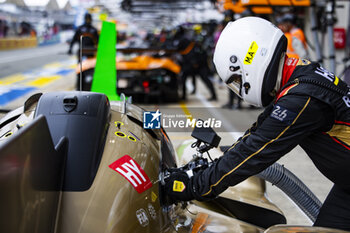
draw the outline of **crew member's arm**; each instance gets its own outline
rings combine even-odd
[[[97,48],[99,37],[99,35],[97,29],[95,29],[93,35],[94,33],[94,38],[93,36],[95,45]]]
[[[69,49],[68,52],[70,55],[72,52],[72,48],[74,44],[74,43],[79,42],[80,37],[79,39],[79,37],[81,33],[80,26],[76,31],[70,43]]]
[[[203,200],[214,198],[230,186],[235,185],[249,177],[262,171],[275,162],[281,157],[293,149],[302,140],[313,132],[329,130],[333,123],[333,119],[332,111],[329,106],[317,100],[307,96],[288,95],[283,97],[272,107],[266,109],[258,121],[258,125],[250,130],[217,161],[211,167],[196,174],[192,179],[192,191],[196,199]]]

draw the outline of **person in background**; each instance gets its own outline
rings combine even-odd
[[[31,33],[32,28],[31,24],[25,21],[22,21],[20,24],[20,29],[19,36],[29,36]]]
[[[308,55],[306,39],[303,30],[297,27],[296,24],[296,18],[293,14],[287,13],[277,18],[277,24],[278,26],[282,31],[285,35],[288,41],[287,50],[287,55],[290,57],[297,58],[301,58],[308,59]]]
[[[7,33],[9,26],[8,28],[7,21],[5,20],[0,19],[0,38],[5,38],[7,37]]]
[[[96,47],[97,48],[98,41],[99,35],[98,37],[98,32],[96,28],[92,26],[92,15],[88,13],[84,15],[84,24],[78,27],[74,35],[69,47],[68,54],[72,54],[72,48],[75,43],[79,43],[79,49],[77,54],[78,58],[78,64],[80,61],[80,50],[83,49],[82,53],[83,58],[84,57],[89,57],[94,56],[95,52]],[[80,48],[80,37],[83,36],[82,41],[82,48]],[[93,50],[92,51],[88,51],[89,48]]]
[[[187,99],[187,94],[186,81],[188,76],[194,77],[198,74],[210,92],[211,96],[208,100],[213,101],[217,100],[216,92],[213,85],[208,76],[209,71],[208,70],[207,57],[205,51],[203,51],[202,45],[200,40],[194,36],[189,36],[186,31],[182,26],[179,26],[176,33],[174,37],[174,45],[177,49],[181,55],[181,61],[180,61],[182,76],[181,74],[182,84],[182,99],[185,100]],[[195,84],[193,80],[194,87],[195,89]]]

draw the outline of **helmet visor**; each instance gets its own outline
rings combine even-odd
[[[242,90],[242,76],[238,74],[234,74],[226,81],[226,85],[240,97],[242,98],[242,94],[241,96]]]

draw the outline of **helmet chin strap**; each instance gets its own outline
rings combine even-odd
[[[279,90],[280,90],[281,86],[283,70],[285,60],[286,56],[284,55],[287,53],[283,52],[281,55],[281,59],[280,59],[278,71],[277,76],[276,84],[274,90],[276,94]]]

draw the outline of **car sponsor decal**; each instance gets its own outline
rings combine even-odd
[[[145,172],[137,162],[128,155],[125,155],[119,159],[108,166],[112,169],[116,171],[129,181],[130,184],[135,188],[138,193],[141,193],[152,187],[152,183],[149,178]]]
[[[142,209],[137,210],[136,212],[136,216],[141,226],[145,227],[149,224],[149,220],[147,214],[145,210],[141,208]]]
[[[149,214],[153,220],[156,220],[157,216],[156,210],[155,209],[151,203],[148,203],[148,210]]]
[[[273,110],[272,111],[270,115],[271,117],[284,123],[288,124],[288,125],[292,123],[295,118],[296,118],[297,114],[277,104],[278,105],[275,105]]]
[[[247,65],[248,65],[252,64],[253,60],[258,49],[258,46],[256,42],[254,41],[253,41],[250,46],[244,60],[244,64]]]

